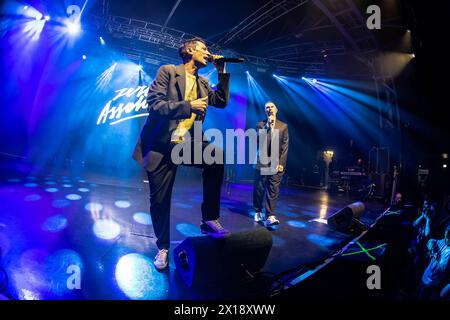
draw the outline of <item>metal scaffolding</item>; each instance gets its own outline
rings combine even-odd
[[[287,0],[277,1],[271,0],[258,9],[228,32],[223,38],[218,41],[219,44],[224,45],[228,44],[231,41],[242,41],[247,39],[255,33],[286,14],[308,2],[310,0]]]
[[[293,61],[297,60],[313,58],[321,58],[329,56],[345,55],[347,51],[343,42],[339,40],[337,41],[329,41],[307,42],[303,42],[298,44],[294,44],[272,48],[263,53],[269,58],[278,59],[294,60]]]
[[[350,51],[357,60],[365,63],[369,67],[369,56],[379,48],[371,31],[367,28],[365,18],[362,13],[352,0],[335,1],[331,0],[311,0],[312,4],[318,8],[323,14],[318,17],[306,17],[307,21],[313,19],[307,28],[299,31],[300,33],[333,26],[342,34],[343,40],[327,41],[314,41],[302,42],[270,48],[258,56],[240,53],[226,48],[228,43],[243,41],[281,17],[295,9],[309,2],[309,0],[284,0],[280,1],[270,0],[251,14],[228,32],[223,38],[216,42],[207,41],[208,46],[212,52],[219,54],[243,57],[248,65],[245,67],[251,67],[285,71],[298,74],[307,73],[323,75],[327,73],[326,57],[347,55]],[[103,15],[94,17],[94,22],[114,38],[138,40],[143,42],[176,50],[184,40],[195,37],[196,35],[168,27],[168,23],[181,1],[177,0],[163,25],[127,17],[108,15],[108,1],[104,0]],[[176,53],[168,51],[154,53],[134,50],[133,54],[139,54],[148,61],[164,63],[168,61],[175,61]],[[132,47],[128,44],[127,52],[133,51]],[[127,47],[126,41],[122,41],[123,46]]]
[[[165,47],[177,50],[184,40],[195,37],[195,35],[171,28],[162,26],[154,23],[126,17],[116,16],[100,17],[102,16],[93,16],[93,22],[97,27],[106,30],[113,38],[136,40],[151,44]],[[220,54],[225,54],[243,57],[247,63],[257,67],[261,67],[272,68],[278,70],[284,70],[297,73],[305,71],[321,74],[325,74],[325,64],[322,62],[311,62],[309,58],[302,59],[285,57],[278,59],[275,57],[262,57],[251,55],[243,54],[230,50],[224,49],[216,43],[207,41],[207,44],[211,51]],[[147,52],[141,50],[133,49],[128,45],[121,46],[128,51],[137,52],[142,55],[143,59],[147,58],[163,62],[167,60],[174,61],[173,55],[167,55],[164,60],[164,55]],[[318,48],[324,48],[324,43],[318,45]],[[307,46],[314,46],[314,43],[308,43]],[[332,50],[342,50],[337,47]]]
[[[115,16],[111,15],[105,18],[98,16],[94,17],[113,37],[133,39],[154,44],[161,45],[172,48],[177,49],[184,40],[195,37],[195,35],[171,28],[161,26],[161,25],[145,21],[127,17]],[[210,45],[215,45],[211,43]]]

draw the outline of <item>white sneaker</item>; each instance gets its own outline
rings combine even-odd
[[[161,270],[165,269],[168,265],[168,250],[166,249],[160,249],[154,259],[154,265],[157,270]]]
[[[203,234],[206,234],[214,238],[224,238],[230,235],[230,232],[226,229],[220,224],[219,220],[210,220],[203,223],[202,223],[200,227]]]
[[[255,222],[259,223],[263,222],[263,216],[262,212],[255,212],[254,219]]]
[[[280,223],[278,219],[273,215],[272,215],[268,217],[265,222],[265,226],[268,227],[274,226],[279,224]]]

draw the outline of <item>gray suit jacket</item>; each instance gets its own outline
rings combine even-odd
[[[149,115],[143,128],[140,137],[133,154],[133,158],[141,164],[146,170],[151,172],[158,166],[162,159],[171,149],[171,137],[180,120],[191,117],[191,107],[189,102],[184,100],[186,81],[186,73],[184,65],[182,64],[177,66],[173,65],[165,65],[160,67],[154,80],[150,86],[147,99]],[[229,100],[229,82],[230,74],[218,74],[219,80],[217,86],[217,90],[212,90],[207,79],[203,77],[199,76],[197,82],[197,96],[200,98],[208,96],[208,105],[221,108],[225,108]]]

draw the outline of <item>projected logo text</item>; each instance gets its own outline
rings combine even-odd
[[[139,117],[143,117],[148,115],[148,112],[142,112],[148,108],[146,100],[149,88],[148,86],[140,86],[135,88],[125,88],[117,90],[114,98],[108,101],[103,108],[97,120],[97,125],[109,123],[109,125],[114,125],[124,121]]]

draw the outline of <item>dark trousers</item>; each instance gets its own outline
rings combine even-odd
[[[262,212],[263,201],[265,190],[266,192],[266,202],[265,206],[266,212],[266,217],[273,215],[275,215],[276,203],[279,197],[279,187],[282,179],[283,173],[279,173],[272,175],[261,175],[259,170],[255,170],[255,174],[253,194],[253,207],[256,212]]]
[[[170,245],[170,212],[172,191],[176,175],[177,167],[171,160],[170,152],[166,154],[157,168],[151,172],[147,172],[150,190],[150,211],[154,230],[157,240],[156,244],[159,249],[168,249]],[[203,181],[203,202],[201,208],[203,221],[214,220],[218,219],[220,214],[220,196],[224,173],[224,164],[207,164],[202,162],[202,164],[183,164],[181,165],[194,166],[203,169],[202,175]],[[208,145],[204,142],[202,150]]]

